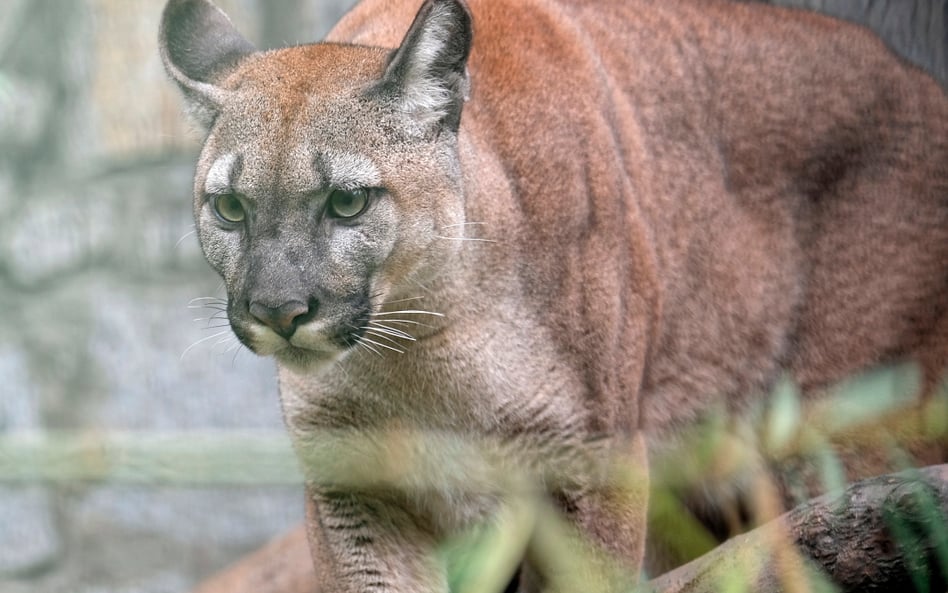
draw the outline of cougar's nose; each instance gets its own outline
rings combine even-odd
[[[258,302],[251,302],[249,309],[251,315],[287,340],[294,334],[298,326],[312,318],[316,308],[316,302],[306,303],[298,301],[290,301],[276,308],[269,307]]]

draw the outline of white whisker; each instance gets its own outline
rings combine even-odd
[[[238,340],[231,363],[233,368],[235,367],[237,358],[241,352],[242,352],[246,349],[242,347]]]
[[[498,241],[490,239],[477,238],[465,237],[448,237],[439,235],[435,237],[437,238],[445,240],[454,240],[468,242],[496,243],[498,243]]]
[[[411,277],[408,277],[410,281],[421,289],[426,292],[431,293],[431,290],[416,279]]]
[[[227,318],[224,311],[220,311],[210,316],[206,317],[193,318],[193,322],[209,322],[217,320],[226,320]]]
[[[366,329],[366,335],[370,335],[374,337],[385,341],[397,347],[401,345],[392,338],[382,334],[375,332],[370,329]]]
[[[469,226],[486,225],[486,222],[466,222],[460,223],[446,225],[440,228],[444,229],[456,228],[460,227]]]
[[[364,336],[363,335],[360,339],[366,342],[382,348],[396,352],[400,354],[404,354],[404,351],[394,347],[375,341]]]
[[[423,296],[416,296],[418,297],[413,297],[402,299],[392,301],[388,301],[380,303],[379,305],[382,306],[400,303],[413,301],[422,300],[426,298]]]
[[[388,343],[398,347],[398,343],[391,338],[378,334],[368,331],[366,331],[364,335],[367,336],[372,336],[373,338],[383,340]],[[387,346],[384,344],[380,344],[382,347]]]
[[[379,357],[384,358],[381,352],[380,352],[373,347],[366,343],[365,344],[364,338],[360,337],[356,341],[357,345],[361,347],[369,352],[373,353]]]
[[[185,349],[181,355],[180,360],[183,360],[186,355],[194,348],[200,344],[219,337],[229,333],[228,331],[223,331],[201,339],[195,342]]]
[[[398,324],[418,326],[429,328],[433,327],[431,325],[416,321],[403,319],[396,319],[386,318],[384,321],[389,324]],[[381,322],[377,320],[370,320],[369,323],[376,324],[381,324]]]
[[[216,297],[200,297],[191,300],[188,305],[188,309],[197,310],[202,310],[206,309],[215,313],[208,318],[200,318],[194,320],[196,321],[204,321],[216,318],[227,313],[228,305],[227,301]]]
[[[196,233],[196,230],[191,230],[180,238],[176,243],[173,248],[178,248],[184,241],[184,240],[193,235]]]
[[[401,310],[403,311],[384,312],[380,312],[374,313],[370,316],[376,317],[375,316],[381,317],[384,316],[388,316],[400,314],[404,314],[408,315],[412,314],[427,315],[445,318],[444,314],[433,312],[421,310]]]
[[[333,361],[334,366],[342,372],[345,376],[348,381],[351,381],[351,376],[348,371],[342,363],[338,359]]]
[[[379,322],[374,322],[370,321],[371,327],[364,328],[367,329],[395,337],[413,341],[417,341],[414,337],[404,331],[389,327]]]

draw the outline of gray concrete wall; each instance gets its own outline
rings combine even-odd
[[[173,442],[240,431],[263,431],[271,440],[283,438],[272,363],[213,339],[188,347],[220,330],[192,320],[209,314],[187,308],[194,297],[220,296],[218,280],[204,262],[190,228],[190,179],[198,138],[182,118],[177,94],[160,67],[155,44],[161,0],[5,0],[0,3],[0,259],[0,593],[176,593],[302,519],[302,497],[299,485],[280,480],[235,486],[179,471],[176,479],[163,480],[146,467],[139,479],[90,472],[95,460],[85,460],[48,475],[16,445],[18,437],[55,451],[54,435],[107,440],[118,433],[131,440],[161,433]],[[319,39],[352,1],[348,0],[220,0],[247,36],[264,47]]]

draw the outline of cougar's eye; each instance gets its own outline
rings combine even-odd
[[[369,204],[369,191],[365,188],[352,191],[342,190],[334,190],[330,195],[328,199],[328,211],[331,216],[337,218],[353,218],[363,213]]]
[[[245,211],[239,198],[234,194],[221,194],[213,197],[213,206],[215,213],[220,219],[226,223],[234,224],[244,221],[245,217]]]

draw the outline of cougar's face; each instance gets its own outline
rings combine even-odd
[[[225,86],[231,90],[212,125],[197,168],[194,209],[201,244],[208,261],[223,277],[229,298],[228,313],[232,329],[245,345],[260,355],[274,355],[285,364],[306,368],[338,358],[359,343],[376,322],[373,317],[392,301],[419,296],[418,284],[435,273],[451,247],[438,239],[444,228],[462,221],[459,174],[454,136],[421,135],[396,111],[376,102],[364,89],[382,74],[386,53],[380,50],[329,45],[295,48],[253,56],[227,79]]]

